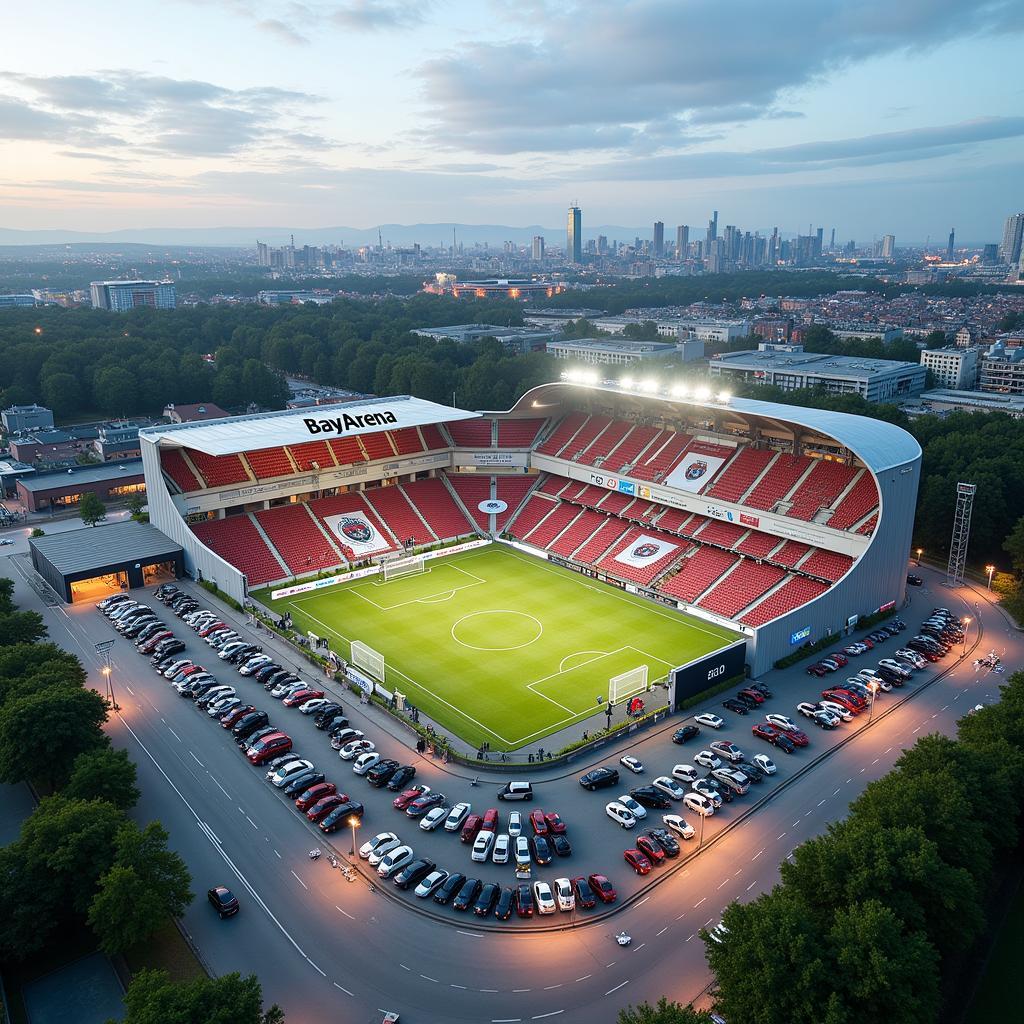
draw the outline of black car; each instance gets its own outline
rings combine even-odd
[[[453,872],[435,892],[433,896],[433,901],[444,906],[451,901],[455,893],[459,890],[466,879],[465,875],[459,872]]]
[[[774,738],[774,745],[788,754],[792,754],[796,747],[795,743],[787,736],[780,731]]]
[[[398,792],[405,788],[407,783],[412,780],[416,773],[415,767],[408,765],[403,765],[396,770],[390,777],[387,783],[387,789],[394,792]]]
[[[465,911],[476,899],[479,894],[481,887],[481,883],[479,879],[467,878],[462,884],[452,904],[453,908],[458,911]]]
[[[556,855],[562,857],[570,856],[572,851],[571,844],[566,835],[562,834],[556,834],[548,837],[548,840]]]
[[[756,699],[748,695],[741,693],[737,693],[734,699],[749,710],[757,710],[760,705]]]
[[[494,911],[495,917],[500,920],[505,921],[509,920],[513,909],[514,891],[511,887],[503,887],[499,896]]]
[[[677,857],[680,852],[680,848],[679,844],[671,834],[664,828],[659,827],[646,830],[646,835],[661,848],[667,857],[672,858]]]
[[[487,917],[491,912],[493,907],[501,892],[501,887],[495,883],[486,883],[482,888],[473,906],[473,911],[476,916]]]
[[[249,736],[257,730],[268,725],[270,719],[266,711],[253,711],[243,716],[232,728],[232,733],[236,738],[243,739]]]
[[[602,766],[592,770],[580,777],[579,781],[581,786],[590,791],[617,785],[619,778],[619,773],[617,769]]]
[[[244,752],[247,748],[269,734],[280,731],[277,727],[272,726],[268,724],[258,728],[247,735],[235,737],[236,745]]]
[[[551,847],[546,836],[535,835],[530,838],[530,846],[534,861],[539,865],[543,866],[551,863],[552,858]]]
[[[735,698],[729,698],[723,702],[723,707],[736,713],[742,715],[746,715],[749,709],[743,704]]]
[[[672,742],[678,744],[683,744],[699,735],[700,731],[699,727],[692,725],[687,725],[675,731],[672,737]]]
[[[399,889],[406,890],[414,887],[436,868],[436,864],[424,858],[418,858],[407,865],[394,876],[393,882]]]
[[[704,780],[705,785],[716,792],[725,803],[731,803],[736,795],[733,790],[716,779],[709,777]]]
[[[765,776],[759,767],[750,762],[743,761],[734,764],[733,767],[741,772],[752,784],[759,784],[763,781]]]
[[[253,644],[248,644],[232,653],[226,660],[232,664],[239,664],[261,652],[262,649]]]
[[[649,785],[635,788],[630,791],[630,796],[643,806],[654,809],[666,809],[673,806],[672,800],[654,786]]]
[[[261,684],[270,689],[277,685],[279,680],[290,674],[288,670],[277,664],[272,662],[257,669],[252,675],[254,681]]]
[[[221,886],[217,886],[208,890],[208,900],[222,919],[238,912],[239,908],[238,900],[228,888]]]
[[[886,682],[895,687],[902,687],[904,684],[904,677],[884,666],[878,666],[875,670],[878,675]]]
[[[748,688],[755,690],[762,694],[767,699],[771,698],[773,695],[769,688],[762,683],[756,681],[749,684]]]
[[[364,807],[359,801],[350,801],[339,805],[332,810],[330,814],[319,823],[319,828],[327,834],[346,826],[351,818],[361,819],[364,814]]]
[[[313,716],[316,727],[321,730],[326,728],[331,719],[341,714],[343,710],[341,705],[336,702],[332,702],[323,707]]]
[[[399,768],[398,762],[392,759],[385,759],[376,763],[367,773],[365,777],[369,783],[379,788],[385,786],[389,780]]]
[[[329,737],[333,738],[335,735],[343,730],[351,727],[349,720],[345,715],[339,713],[328,719],[321,728],[328,733]]]
[[[912,586],[919,587],[923,585],[923,579],[919,576],[915,574],[908,574],[906,579],[908,584]]]
[[[315,771],[310,771],[292,780],[283,788],[283,792],[286,796],[295,797],[304,790],[315,784],[325,781],[326,777],[323,772]]]
[[[185,649],[185,643],[176,638],[171,638],[157,646],[156,651],[162,657],[180,652]]]

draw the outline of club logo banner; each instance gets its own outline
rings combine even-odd
[[[701,453],[687,453],[682,461],[668,476],[662,483],[680,490],[699,492],[715,475],[725,462],[724,458]]]
[[[478,510],[486,514],[500,514],[504,512],[508,509],[508,505],[504,500],[498,499],[490,499],[479,502],[478,506]]]
[[[339,540],[344,545],[350,548],[356,556],[365,556],[384,549],[390,548],[391,544],[384,539],[363,513],[356,511],[347,513],[323,517],[328,528]]]
[[[641,535],[615,557],[615,561],[637,568],[643,568],[659,560],[672,552],[677,551],[679,546],[668,542],[660,538],[645,535]]]

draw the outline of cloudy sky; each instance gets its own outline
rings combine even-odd
[[[705,224],[713,207],[723,223],[796,232],[817,223],[861,242],[891,230],[905,242],[943,237],[953,224],[963,242],[997,241],[1005,214],[1024,208],[1024,4],[1017,0],[488,0],[96,0],[49,0],[45,25],[35,18],[6,18],[0,48],[0,227],[95,230],[134,227],[288,226],[293,228],[446,221],[560,226],[569,200],[579,200],[589,225]]]

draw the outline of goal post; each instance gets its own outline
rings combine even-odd
[[[643,665],[623,673],[609,678],[608,698],[609,704],[616,704],[639,693],[646,692],[649,688],[649,673],[647,665]]]
[[[385,664],[383,655],[367,645],[354,639],[350,644],[352,664],[366,672],[381,682],[385,682]]]
[[[425,560],[423,554],[407,557],[399,558],[383,563],[383,582],[406,576],[420,574],[426,572]]]

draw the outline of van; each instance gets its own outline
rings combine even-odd
[[[532,784],[527,781],[513,781],[507,783],[497,794],[499,800],[509,800],[532,801],[533,795]]]
[[[739,795],[744,795],[749,789],[750,782],[745,775],[727,768],[715,769],[711,774],[714,779],[726,786]]]

